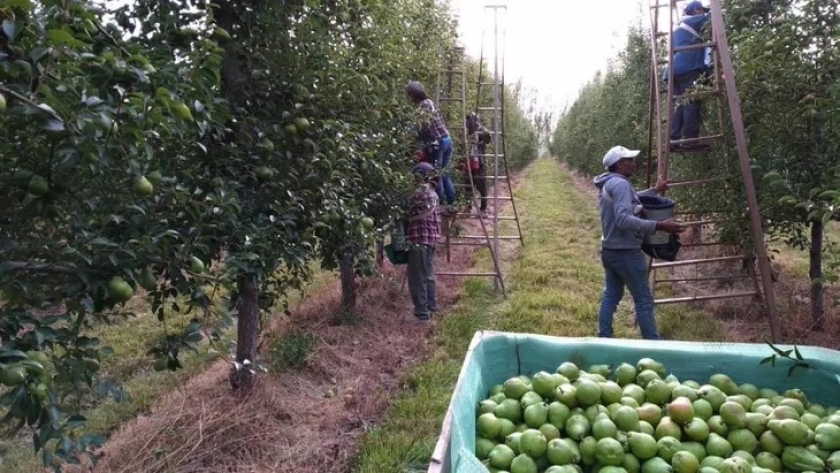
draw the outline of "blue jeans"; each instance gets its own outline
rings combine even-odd
[[[440,140],[440,146],[433,152],[431,157],[435,168],[439,170],[448,167],[451,161],[453,151],[451,138],[447,137]],[[445,202],[449,205],[454,205],[456,198],[454,184],[448,171],[447,171],[438,182],[436,188],[438,196],[441,202]]]
[[[670,137],[672,141],[683,139],[698,138],[700,131],[702,102],[697,99],[693,99],[685,104],[676,106],[671,114]],[[694,87],[694,82],[702,75],[698,69],[674,76],[673,92],[674,96],[682,95],[692,91]]]
[[[612,324],[614,312],[623,296],[625,286],[629,289],[634,301],[636,315],[643,339],[659,339],[654,316],[654,303],[648,280],[647,261],[642,250],[616,250],[602,249],[601,257],[605,272],[605,286],[598,316],[599,326],[599,337],[613,338]]]

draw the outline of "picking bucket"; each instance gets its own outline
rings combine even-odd
[[[673,200],[667,198],[655,196],[638,196],[643,208],[643,217],[647,220],[661,221],[673,218],[673,213],[675,204]],[[663,245],[669,243],[670,236],[667,232],[657,231],[655,234],[646,236],[644,242],[651,245]]]
[[[384,246],[385,253],[390,262],[395,265],[402,265],[407,264],[408,258],[407,235],[407,230],[408,220],[398,220],[396,223],[394,228],[391,233],[391,239],[390,243]]]

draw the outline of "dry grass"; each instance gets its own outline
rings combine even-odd
[[[264,453],[291,444],[290,433],[278,427],[278,423],[291,417],[277,408],[284,404],[278,393],[273,392],[267,387],[268,383],[261,383],[249,398],[242,400],[234,399],[219,386],[200,392],[183,393],[150,417],[140,418],[127,430],[129,436],[115,439],[109,446],[109,451],[118,452],[118,456],[107,454],[100,465],[102,471],[119,472],[148,471],[163,472],[172,471],[189,472],[220,471],[239,471],[239,465],[254,465],[270,461]]]
[[[357,312],[340,324],[335,323],[339,310],[340,288],[336,280],[292,310],[291,317],[281,317],[268,332],[275,337],[292,332],[313,334],[318,340],[304,368],[260,376],[253,393],[243,400],[232,397],[227,384],[228,365],[219,361],[174,392],[155,403],[150,413],[125,424],[112,435],[101,456],[96,472],[294,472],[298,473],[349,471],[356,457],[358,437],[380,420],[394,396],[407,382],[403,377],[420,360],[429,355],[428,338],[436,323],[424,325],[414,319],[407,290],[403,284],[404,269],[385,263],[379,276],[360,281]],[[439,269],[444,271],[465,270],[472,265],[473,250],[453,246],[450,262],[446,262],[441,250],[437,262]],[[442,309],[455,304],[462,290],[461,279],[452,277],[438,277],[438,298]],[[466,222],[470,232],[475,234],[477,222]]]

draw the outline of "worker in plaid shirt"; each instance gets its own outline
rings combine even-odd
[[[440,200],[445,200],[450,207],[454,206],[456,200],[455,187],[447,169],[451,162],[453,150],[451,137],[441,114],[437,107],[427,95],[421,82],[413,81],[406,86],[406,92],[410,99],[417,105],[418,119],[418,137],[429,155],[435,168],[441,176],[437,184],[437,192]]]
[[[435,169],[428,163],[422,162],[415,165],[412,171],[418,186],[410,200],[407,235],[408,239],[409,253],[407,271],[409,289],[414,307],[414,314],[420,321],[427,321],[431,319],[431,314],[437,311],[435,271],[434,263],[436,243],[440,236],[440,224],[438,202],[438,197],[431,187],[435,178]]]

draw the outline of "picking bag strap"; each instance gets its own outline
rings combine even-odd
[[[702,41],[703,38],[702,38],[696,30],[684,22],[681,22],[678,27],[683,29],[687,31],[691,34],[696,38]]]

